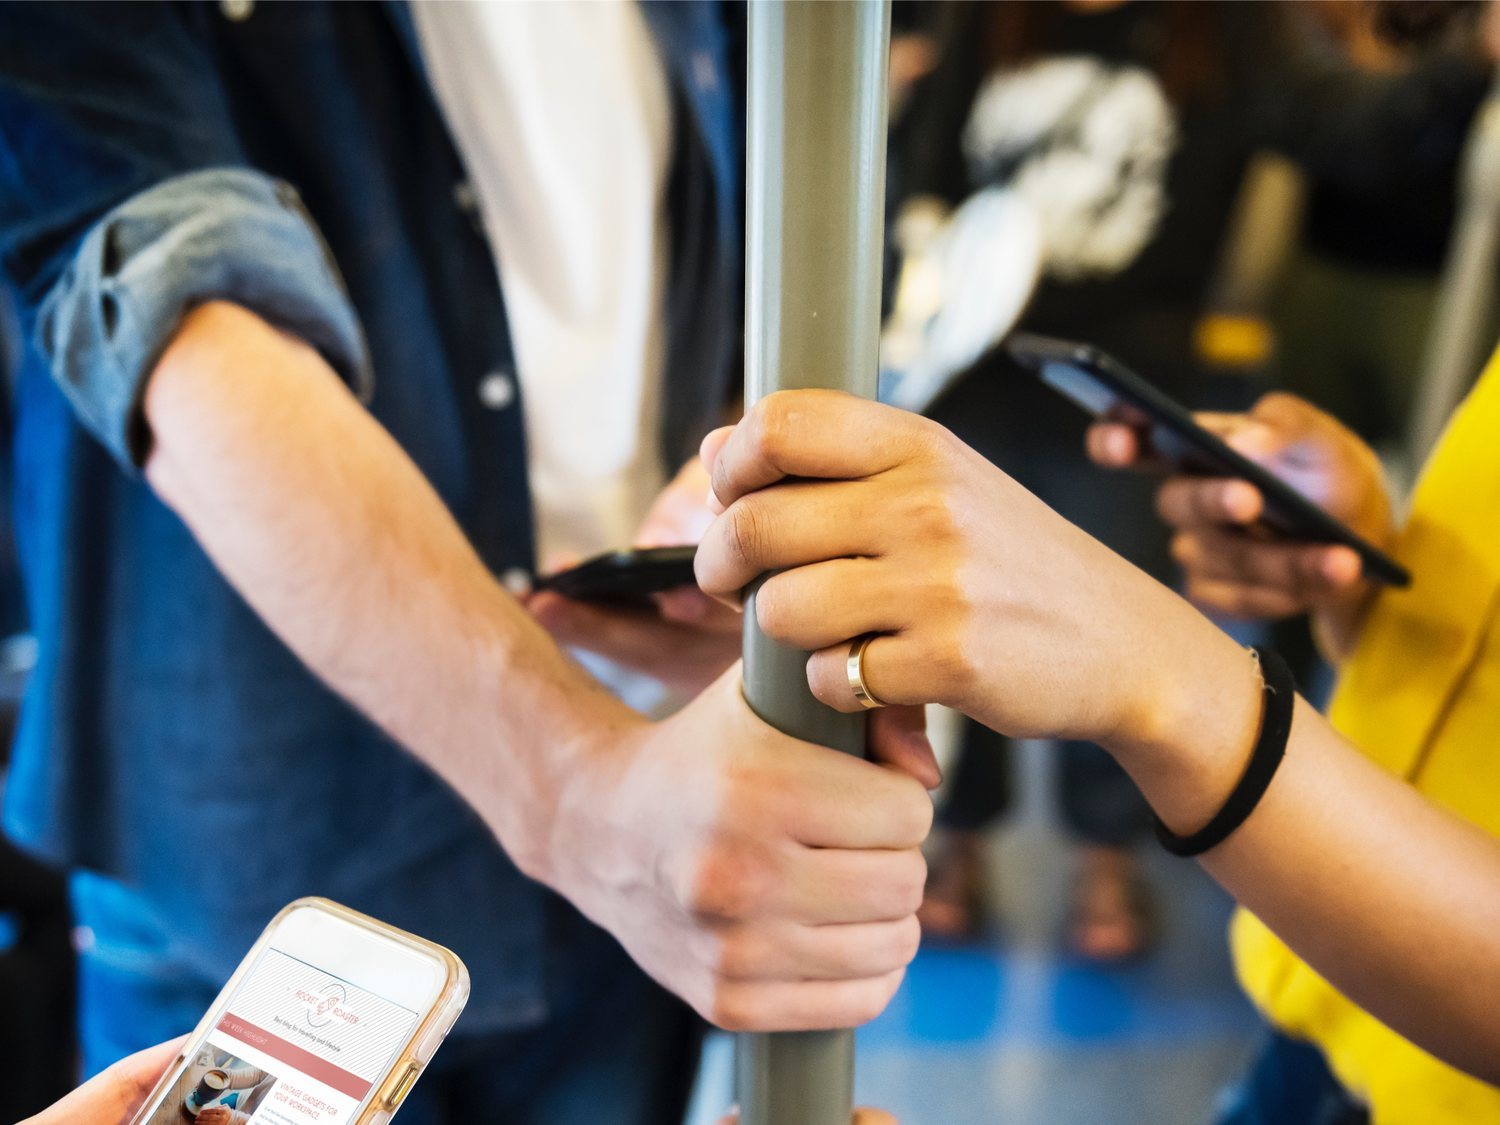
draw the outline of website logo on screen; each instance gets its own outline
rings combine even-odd
[[[296,998],[306,1006],[306,1016],[309,1026],[316,1029],[324,1028],[337,1020],[352,1026],[360,1023],[360,1016],[347,1008],[347,992],[342,984],[333,981],[316,994],[300,989],[293,990]]]

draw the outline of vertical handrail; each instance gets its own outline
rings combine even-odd
[[[754,0],[749,5],[747,191],[746,406],[774,391],[795,388],[835,388],[874,398],[877,384],[887,115],[888,0],[813,2]],[[852,1030],[741,1035],[736,1046],[736,1080],[743,1125],[849,1125],[855,1051]],[[756,626],[752,595],[745,615],[744,680],[746,700],[758,715],[787,734],[858,755],[866,749],[863,717],[840,714],[815,701],[807,686],[804,654],[766,638]]]

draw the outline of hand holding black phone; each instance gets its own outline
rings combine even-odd
[[[652,595],[696,584],[693,568],[696,546],[631,549],[604,553],[571,568],[538,578],[534,586],[537,591],[549,590],[575,600],[639,606],[650,604]]]
[[[1100,420],[1129,415],[1144,418],[1154,452],[1180,471],[1244,479],[1259,491],[1266,502],[1262,523],[1285,538],[1348,546],[1359,556],[1363,573],[1370,580],[1396,587],[1409,586],[1412,577],[1403,566],[1258,464],[1250,460],[1194,420],[1189,411],[1112,358],[1092,346],[1018,332],[1009,339],[1005,348],[1020,366]]]

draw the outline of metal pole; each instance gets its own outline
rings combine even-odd
[[[746,387],[747,406],[772,391],[795,388],[835,388],[874,398],[877,384],[887,105],[888,0],[836,0],[829,2],[754,0],[749,4]],[[742,1125],[850,1125],[854,1060],[853,1032],[841,1031],[741,1035],[737,1044],[736,1077]],[[744,683],[747,702],[760,717],[791,735],[857,755],[865,752],[864,719],[834,712],[812,698],[805,679],[806,654],[771,642],[755,626],[752,595],[745,616]]]

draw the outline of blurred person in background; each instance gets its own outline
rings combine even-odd
[[[913,208],[952,207],[974,191],[1001,187],[1035,211],[1042,249],[1040,279],[1019,320],[1023,328],[1095,343],[1182,400],[1243,405],[1254,388],[1239,375],[1265,372],[1266,349],[1246,368],[1236,324],[1213,313],[1217,275],[1234,267],[1225,238],[1251,154],[1271,147],[1301,160],[1329,191],[1358,190],[1386,208],[1452,179],[1465,132],[1487,82],[1487,64],[1470,29],[1459,29],[1436,61],[1373,76],[1309,38],[1307,15],[1297,5],[1035,3],[954,6],[939,31],[942,65],[917,87],[892,139],[897,185]],[[1172,573],[1164,535],[1154,523],[1150,487],[1138,480],[1100,481],[1074,455],[1085,423],[1074,409],[994,352],[958,381],[928,412],[1061,512],[1160,579]],[[1063,820],[1084,846],[1069,913],[1068,945],[1088,957],[1111,961],[1139,954],[1150,936],[1149,901],[1131,850],[1147,828],[1146,808],[1122,770],[1095,746],[1070,742],[1057,749]],[[928,933],[971,934],[985,914],[984,834],[1010,802],[1006,740],[979,725],[965,724],[957,766],[938,814],[942,832],[921,917]],[[1429,234],[1446,228],[1448,209],[1415,225]]]
[[[673,520],[702,518],[705,489],[689,455],[734,400],[740,287],[739,22],[719,4],[264,4],[0,5],[0,266],[23,328],[12,453],[20,560],[37,648],[5,791],[4,830],[28,849],[70,869],[80,944],[80,1042],[86,1073],[193,1026],[269,917],[301,894],[322,893],[455,948],[475,983],[462,1021],[402,1111],[402,1120],[656,1124],[680,1117],[694,1073],[701,1016],[735,1028],[850,1027],[882,1009],[915,951],[929,799],[913,777],[780,736],[749,713],[738,684],[736,628],[717,628],[700,594],[680,621],[652,613],[614,619],[606,636],[584,607],[518,598],[539,566],[624,545],[635,533],[693,536]],[[655,721],[620,702],[565,654],[542,626],[570,641],[580,633],[694,699]],[[875,746],[934,778],[911,714],[875,728]]]
[[[1275,288],[1269,313],[1275,334],[1273,380],[1343,420],[1389,462],[1399,462],[1426,348],[1439,282],[1457,206],[1457,170],[1465,139],[1494,71],[1471,24],[1457,19],[1421,38],[1385,33],[1375,22],[1383,9],[1362,0],[1322,0],[1293,8],[1299,32],[1293,41],[1316,98],[1348,97],[1337,88],[1365,91],[1366,110],[1341,136],[1326,136],[1302,107],[1284,103],[1272,128],[1295,155],[1306,184],[1295,250]],[[1416,466],[1395,465],[1407,479]],[[1299,135],[1310,128],[1316,134],[1306,144]],[[1437,14],[1444,4],[1427,5]]]
[[[1270,34],[1256,5],[1027,1],[1007,4],[956,4],[937,28],[940,64],[916,87],[891,139],[895,182],[908,207],[956,207],[975,191],[1002,188],[1034,212],[1042,246],[1039,279],[1020,319],[1021,328],[1094,342],[1180,398],[1201,401],[1206,391],[1192,339],[1253,142],[1252,69],[1263,62]],[[1075,458],[1084,425],[1072,407],[991,353],[932,406],[928,412],[1071,519],[1159,578],[1170,573],[1165,536],[1152,520],[1150,486],[1129,478],[1096,479]],[[1152,910],[1134,852],[1148,828],[1148,808],[1128,777],[1104,751],[1086,742],[1069,741],[1055,749],[1063,823],[1082,846],[1066,922],[1066,945],[1088,959],[1119,962],[1143,954],[1152,937]],[[959,757],[938,814],[943,836],[934,854],[922,919],[928,935],[971,935],[984,921],[988,879],[983,862],[986,832],[1010,804],[1007,740],[976,724],[964,724]]]

